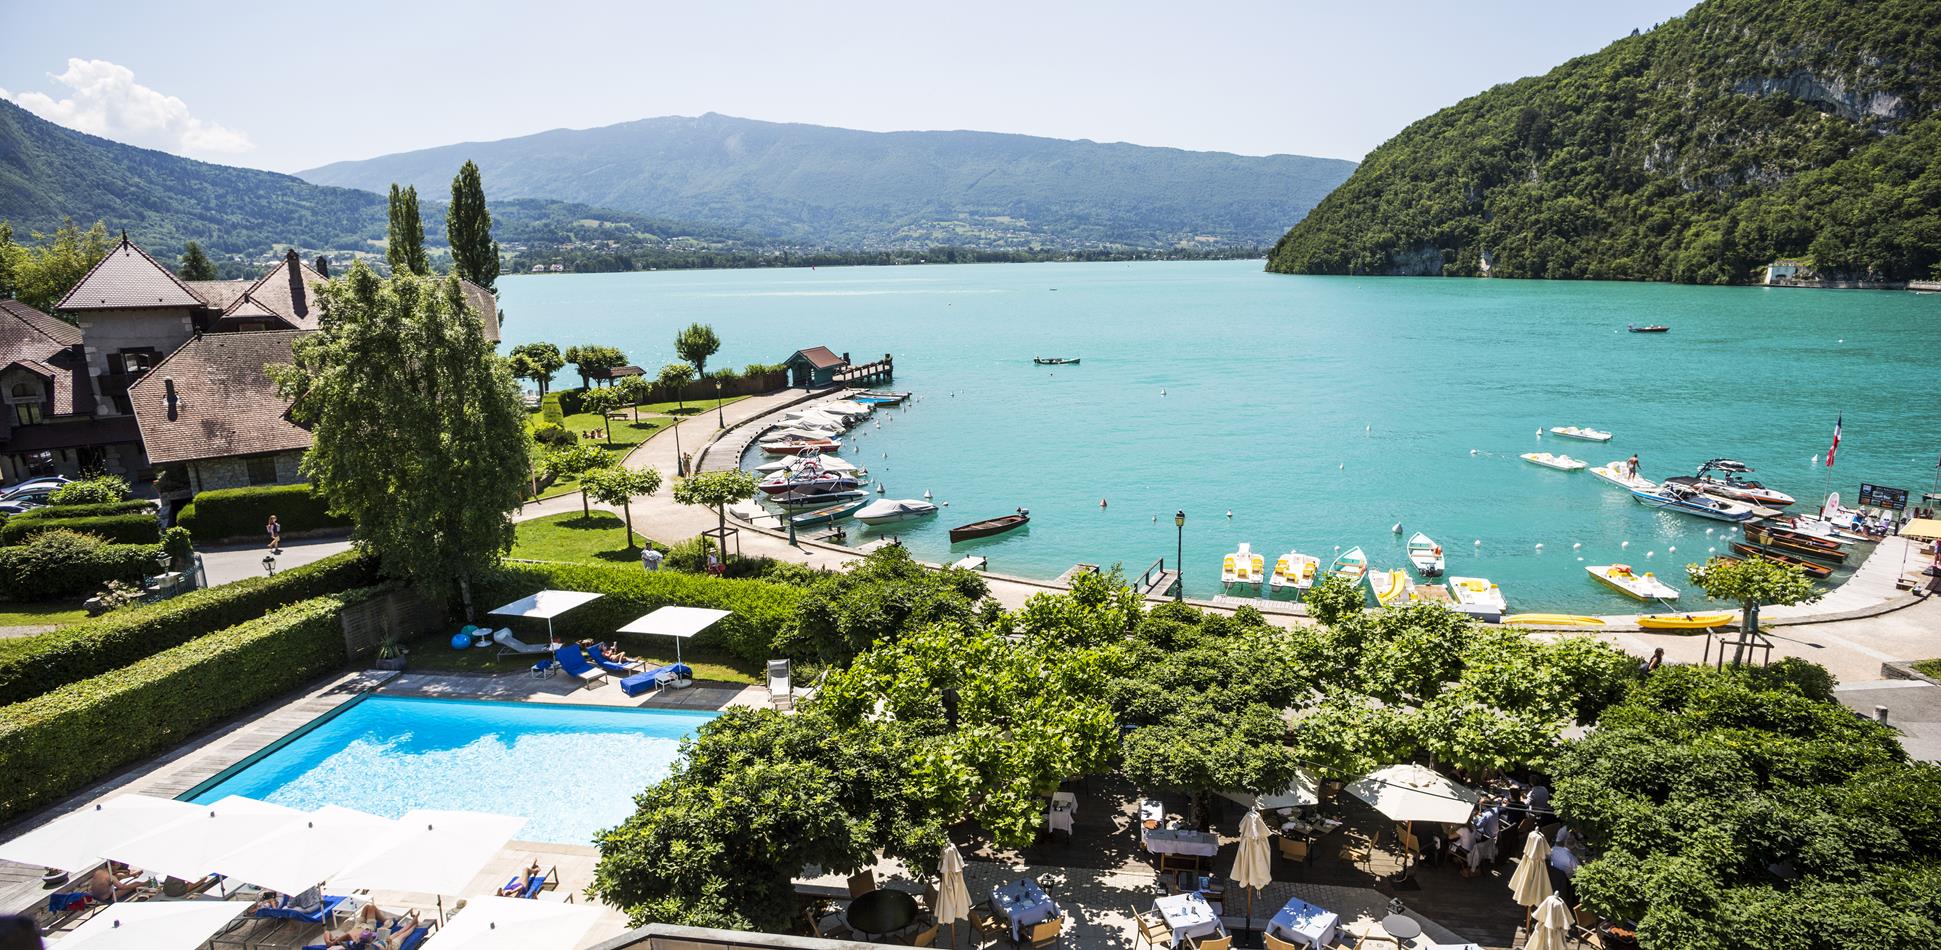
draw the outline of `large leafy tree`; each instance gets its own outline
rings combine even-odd
[[[219,278],[216,268],[199,243],[194,241],[188,241],[180,261],[179,276],[185,281],[211,281]]]
[[[572,444],[549,451],[543,456],[540,464],[543,472],[556,479],[563,477],[582,477],[593,471],[614,466],[618,463],[613,454],[599,446],[576,441]],[[587,487],[582,481],[581,490],[584,517],[590,516]]]
[[[627,396],[624,391],[611,387],[596,389],[590,389],[583,393],[581,399],[582,411],[598,415],[601,420],[601,430],[605,435],[606,445],[613,446],[609,415],[627,404]]]
[[[590,376],[594,373],[625,365],[627,360],[625,353],[615,347],[593,344],[571,346],[564,352],[564,360],[574,365],[581,379],[582,388],[588,388],[590,384]]]
[[[521,377],[533,379],[542,397],[548,392],[552,375],[567,364],[559,348],[555,344],[544,342],[531,342],[514,347],[509,355],[514,358],[524,358],[531,372]]]
[[[453,268],[458,276],[496,293],[495,281],[500,271],[500,251],[498,243],[492,238],[492,222],[483,191],[478,168],[474,162],[467,160],[454,178],[452,185],[452,198],[447,210],[447,236],[453,259]]]
[[[16,284],[16,259],[22,252],[13,239],[13,229],[8,221],[0,220],[0,299],[12,299],[17,297]]]
[[[98,221],[84,233],[69,218],[52,235],[32,234],[33,244],[15,244],[11,238],[0,243],[0,254],[7,258],[5,279],[11,283],[12,296],[40,310],[51,312],[71,288],[111,250],[110,238],[104,225]]]
[[[1259,794],[1277,793],[1291,785],[1299,765],[1285,738],[1287,729],[1278,709],[1257,702],[1237,709],[1199,701],[1155,724],[1136,729],[1125,737],[1123,745],[1123,771],[1139,788],[1174,788],[1192,793],[1196,823],[1203,830],[1210,828],[1212,795],[1224,789]]]
[[[389,195],[389,222],[387,236],[387,260],[394,275],[404,274],[429,275],[431,271],[424,245],[424,235],[415,186],[401,187],[393,183]]]
[[[851,570],[833,573],[816,582],[801,598],[793,625],[776,637],[776,648],[786,656],[843,664],[877,643],[891,641],[907,631],[942,622],[968,623],[988,590],[980,574],[956,569],[934,570],[919,563],[902,546],[886,546],[873,551]]]
[[[510,513],[522,503],[529,464],[525,419],[510,372],[494,354],[455,277],[436,281],[405,273],[383,280],[361,263],[320,290],[320,331],[296,340],[292,365],[274,370],[280,392],[293,401],[292,416],[313,430],[314,442],[301,467],[337,512],[350,516],[359,542],[377,553],[386,572],[443,594],[456,582],[469,608],[469,579],[495,564],[514,541]]]
[[[692,365],[697,376],[705,376],[705,365],[708,359],[720,350],[721,342],[711,326],[695,322],[678,333],[675,342],[676,353],[684,361]]]
[[[622,506],[625,519],[626,547],[634,547],[634,534],[632,526],[630,506],[632,498],[653,494],[660,487],[662,480],[659,472],[653,469],[632,469],[621,466],[609,466],[590,471],[582,480],[585,493],[607,505]]]
[[[713,507],[717,510],[719,537],[726,537],[725,511],[726,505],[750,499],[758,489],[758,482],[750,473],[736,469],[701,473],[676,481],[674,488],[674,498],[679,504]],[[722,556],[725,563],[727,552],[723,549]]]
[[[636,375],[623,378],[610,387],[619,397],[624,405],[632,407],[634,423],[639,421],[639,406],[651,399],[653,384],[644,377]]]
[[[1733,657],[1734,664],[1744,663],[1747,642],[1759,629],[1759,609],[1765,605],[1786,605],[1811,602],[1822,596],[1802,568],[1759,557],[1741,559],[1715,558],[1704,564],[1691,564],[1686,568],[1691,582],[1713,598],[1739,603],[1742,611],[1741,642]]]
[[[671,363],[662,367],[656,378],[656,384],[663,392],[675,395],[680,408],[684,410],[684,385],[694,376],[694,367],[687,363]]]

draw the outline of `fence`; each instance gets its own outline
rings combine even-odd
[[[443,624],[446,612],[413,588],[399,587],[343,609],[341,619],[347,655],[354,662],[368,658],[387,639],[408,640]]]

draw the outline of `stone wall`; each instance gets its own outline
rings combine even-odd
[[[156,351],[157,362],[171,354],[194,335],[194,328],[190,310],[180,309],[84,311],[79,316],[90,373],[94,377],[98,408],[96,414],[103,416],[119,415],[112,397],[105,392],[102,382],[109,372],[108,356],[124,349],[150,348]]]
[[[188,463],[191,493],[218,489],[247,487],[252,484],[248,476],[247,456],[233,456],[221,458],[201,460]],[[275,454],[276,482],[266,484],[295,484],[304,481],[298,469],[303,453],[300,449]]]

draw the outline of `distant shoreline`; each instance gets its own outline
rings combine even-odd
[[[923,251],[765,253],[761,252],[703,252],[659,258],[615,260],[601,256],[570,262],[536,258],[527,252],[512,258],[502,272],[503,276],[547,276],[558,274],[625,273],[667,270],[718,270],[855,266],[891,266],[1000,263],[1066,263],[1164,261],[1266,260],[1267,249],[1263,247],[1224,247],[1199,251],[1135,249],[1112,251],[1012,251],[963,248],[934,248]],[[564,269],[550,270],[556,262]],[[535,263],[546,270],[533,270]]]

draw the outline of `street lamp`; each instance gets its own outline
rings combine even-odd
[[[718,378],[715,382],[715,387],[717,391],[717,401],[718,427],[725,430],[725,417],[722,413],[722,383]]]
[[[680,418],[671,416],[671,423],[675,439],[677,455],[677,474],[683,476],[687,474],[685,467],[685,457],[681,449],[679,430]]]
[[[1176,570],[1178,575],[1175,601],[1183,601],[1183,527],[1187,518],[1183,510],[1177,510],[1175,515],[1176,535]]]

